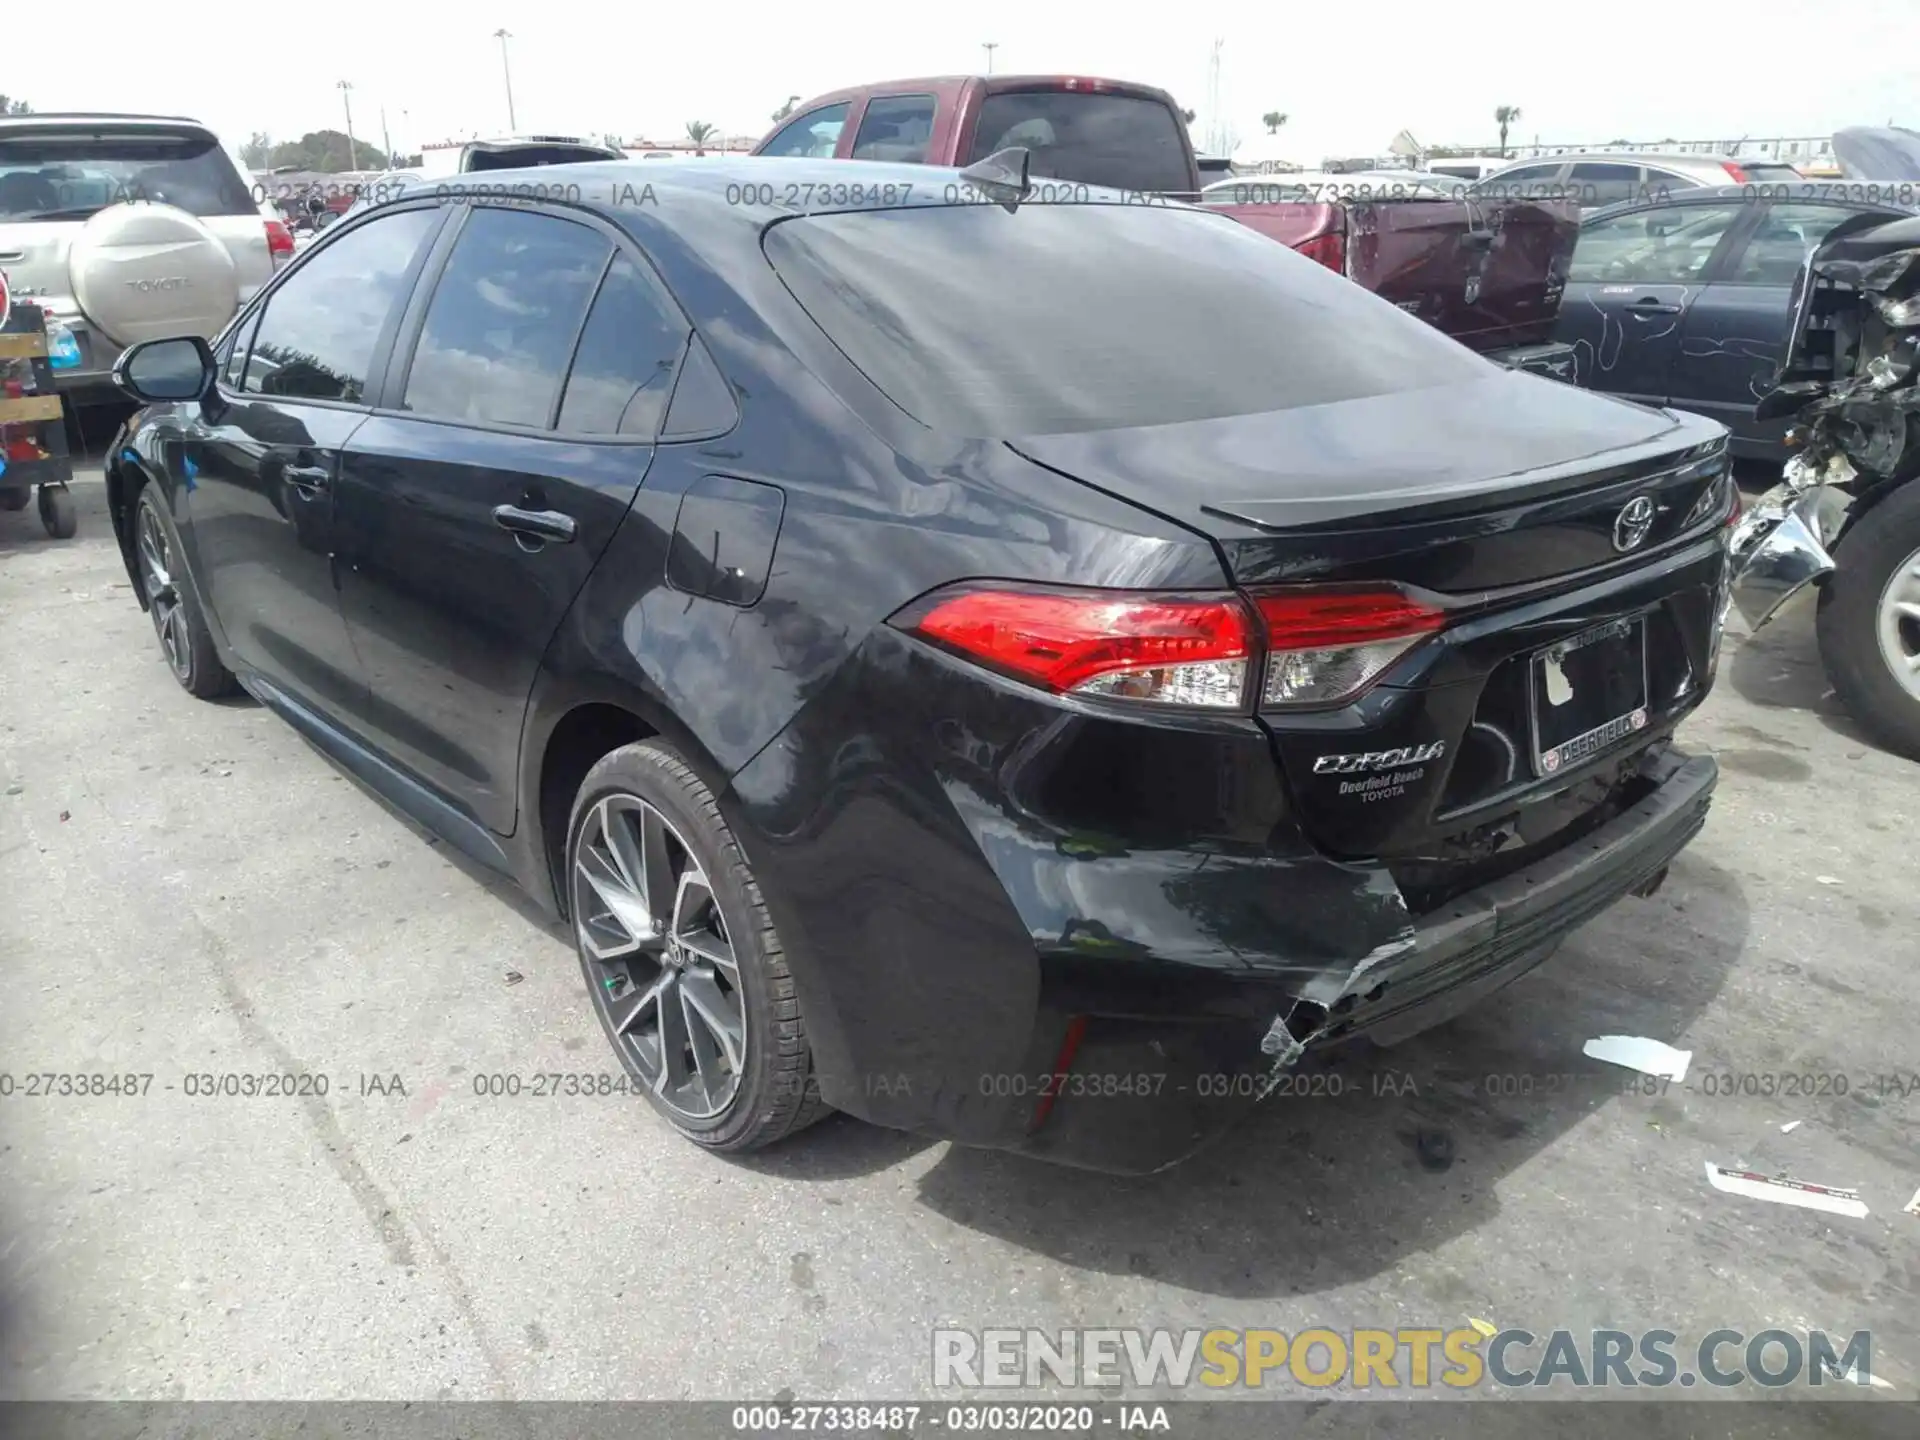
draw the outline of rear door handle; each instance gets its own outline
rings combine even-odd
[[[517,540],[527,539],[565,543],[573,541],[576,534],[576,523],[572,517],[560,512],[549,510],[529,510],[511,505],[499,505],[492,512],[496,524],[515,535]]]
[[[1636,301],[1627,307],[1627,313],[1637,317],[1680,314],[1681,306],[1660,301],[1656,299],[1648,298]]]

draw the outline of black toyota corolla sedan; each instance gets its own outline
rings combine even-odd
[[[870,163],[711,159],[488,175],[489,190],[424,190],[342,221],[273,281],[216,341],[152,340],[125,353],[120,383],[147,404],[113,445],[106,476],[125,561],[178,682],[202,698],[242,687],[399,809],[519,884],[572,927],[591,1000],[631,1087],[692,1140],[721,1151],[764,1146],[833,1106],[885,1125],[1119,1171],[1171,1164],[1303,1063],[1360,1035],[1391,1044],[1544,960],[1567,933],[1627,894],[1649,893],[1703,822],[1717,770],[1671,742],[1715,675],[1733,493],[1721,427],[1498,368],[1343,278],[1216,213],[1092,192],[1050,202],[1012,180]]]

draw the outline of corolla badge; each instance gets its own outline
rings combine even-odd
[[[1445,753],[1445,741],[1436,741],[1428,744],[1371,752],[1323,754],[1316,758],[1312,769],[1315,774],[1368,772],[1390,770],[1439,758]]]
[[[1633,498],[1620,510],[1613,523],[1612,542],[1617,552],[1625,553],[1634,550],[1644,543],[1652,527],[1656,512],[1654,502],[1649,496],[1641,495]]]

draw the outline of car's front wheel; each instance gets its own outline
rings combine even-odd
[[[1822,592],[1818,610],[1817,631],[1822,660],[1835,689],[1855,720],[1880,743],[1909,758],[1920,759],[1920,482],[1910,483],[1865,513],[1843,538],[1835,552],[1836,568]]]
[[[142,488],[135,512],[136,565],[149,612],[163,654],[178,683],[196,697],[210,699],[230,694],[237,688],[235,678],[220,659],[196,595],[185,576],[177,531],[152,485]]]
[[[576,944],[594,1008],[630,1079],[681,1134],[714,1151],[746,1151],[764,1147],[809,1124],[825,1112],[811,1073],[811,1053],[785,953],[748,865],[711,792],[675,750],[650,740],[628,745],[605,756],[589,771],[574,801],[566,853],[568,899]]]

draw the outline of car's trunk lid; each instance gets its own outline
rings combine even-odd
[[[1482,380],[1287,410],[1148,428],[1020,438],[1009,443],[1029,458],[1214,537],[1237,584],[1255,585],[1307,580],[1392,578],[1448,594],[1470,594],[1521,586],[1614,563],[1613,523],[1626,499],[1650,489],[1660,511],[1642,545],[1656,546],[1687,514],[1705,482],[1659,478],[1683,452],[1713,441],[1718,428],[1522,374],[1490,369]]]
[[[1448,612],[1443,629],[1406,649],[1359,700],[1305,709],[1261,702],[1259,711],[1308,833],[1332,854],[1385,860],[1416,910],[1426,910],[1572,837],[1635,798],[1640,754],[1705,694],[1723,549],[1703,544],[1729,501],[1723,429],[1710,421],[1646,409],[1523,374],[1494,370],[1486,379],[1280,412],[1131,431],[1023,438],[1009,443],[1026,457],[1201,531],[1216,541],[1232,580],[1256,602],[1300,581],[1390,584]],[[1566,646],[1567,703],[1539,701],[1539,655]]]

